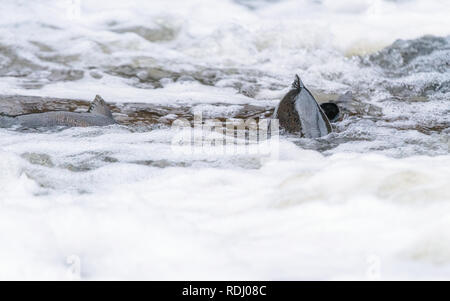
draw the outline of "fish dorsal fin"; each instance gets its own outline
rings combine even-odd
[[[96,95],[95,99],[91,102],[88,112],[89,113],[100,115],[103,115],[108,117],[113,118],[112,114],[106,103],[100,95]]]
[[[304,88],[304,85],[299,76],[296,73],[295,78],[295,79],[292,85],[292,88],[298,90],[302,90],[300,89]]]

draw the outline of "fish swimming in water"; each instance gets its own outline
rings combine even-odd
[[[316,138],[324,136],[332,132],[332,128],[329,119],[322,108],[319,105],[309,90],[304,85],[297,74],[291,89],[283,98],[275,110],[273,117],[279,120],[279,126],[290,133],[300,133],[302,137],[311,138]],[[330,114],[335,113],[330,110]]]
[[[116,123],[110,110],[101,96],[97,95],[91,104],[88,111],[83,113],[70,112],[66,111],[54,111],[39,113],[26,114],[15,116],[11,116],[0,114],[0,128],[6,128],[14,126],[20,126],[26,128],[57,127],[57,126],[74,127],[104,126],[111,125]]]

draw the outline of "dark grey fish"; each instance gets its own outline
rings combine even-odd
[[[280,127],[291,133],[300,133],[302,137],[311,138],[316,138],[327,135],[332,132],[332,128],[328,118],[311,93],[303,84],[298,75],[297,74],[295,80],[292,85],[292,89],[286,94],[280,102],[274,113],[274,118],[278,119]]]
[[[112,114],[107,105],[101,96],[97,95],[91,104],[89,110],[85,113],[80,113],[61,111],[56,111],[40,113],[27,114],[15,116],[0,115],[0,127],[4,128],[18,125],[19,126],[27,128],[54,127],[60,126],[73,127],[105,126],[115,124],[116,122],[113,117]]]

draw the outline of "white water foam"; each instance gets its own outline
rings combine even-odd
[[[450,238],[448,212],[450,204],[450,168],[448,118],[448,71],[439,69],[448,62],[447,44],[430,54],[422,54],[405,67],[389,68],[368,56],[399,39],[414,39],[426,34],[450,38],[449,1],[383,1],[198,1],[81,1],[80,11],[71,1],[3,1],[0,16],[0,93],[90,99],[100,93],[107,101],[189,105],[211,117],[233,114],[244,104],[276,105],[298,72],[311,90],[336,94],[351,90],[363,108],[359,116],[346,116],[330,137],[316,140],[281,137],[280,160],[264,160],[258,155],[219,156],[178,154],[171,151],[172,130],[163,128],[143,133],[119,126],[44,132],[21,132],[0,128],[0,279],[75,279],[234,280],[447,279],[450,268]],[[380,114],[371,113],[369,105],[380,106]],[[335,143],[334,147],[319,152],[321,146]],[[401,61],[392,49],[395,64]]]

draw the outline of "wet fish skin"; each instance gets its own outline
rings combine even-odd
[[[278,119],[280,127],[291,133],[300,133],[302,137],[311,138],[316,138],[324,136],[332,132],[332,128],[328,118],[311,93],[304,85],[297,74],[296,78],[292,86],[292,88],[282,99],[276,109],[274,114],[274,118]]]
[[[42,113],[32,114],[23,115],[15,117],[17,124],[27,128],[50,127],[62,126],[73,127],[105,126],[117,123],[112,119],[105,116],[88,113],[60,112],[56,111],[54,112],[46,112]]]
[[[326,115],[316,101],[312,95],[307,89],[303,87],[299,94],[295,97],[295,108],[299,115],[300,120],[302,129],[302,134],[307,138],[318,138],[326,135],[332,132],[332,129],[329,121]]]
[[[17,124],[17,121],[15,117],[8,116],[6,115],[0,114],[0,128],[8,128],[13,126]]]
[[[107,126],[108,125],[117,124],[103,99],[97,95],[93,102],[92,102],[88,112],[80,113],[61,111],[55,111],[39,113],[27,114],[15,116],[0,115],[0,127],[11,127],[17,125],[27,128],[54,127],[60,126],[71,127]]]

